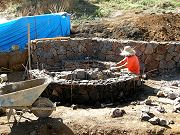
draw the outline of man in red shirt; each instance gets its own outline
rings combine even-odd
[[[125,58],[116,64],[115,67],[111,67],[111,70],[116,70],[124,68],[127,68],[129,72],[139,75],[137,74],[140,74],[140,67],[138,57],[134,54],[136,54],[135,50],[133,49],[129,46],[125,46],[124,49],[120,54],[120,55],[125,56]]]

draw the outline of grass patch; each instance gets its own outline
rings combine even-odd
[[[34,15],[55,12],[65,11],[70,13],[73,14],[73,22],[77,23],[82,21],[93,20],[97,18],[107,17],[117,10],[141,10],[149,12],[163,12],[174,11],[178,8],[180,7],[180,0],[46,0],[45,2],[42,0],[36,1],[38,0],[29,0],[31,1],[23,0],[14,0],[17,2],[11,2],[11,0],[6,1],[8,2],[3,2],[7,4],[6,8],[5,13],[13,14],[17,14],[13,16],[17,16]]]
[[[98,15],[105,16],[106,16],[112,12],[112,11],[119,10],[130,10],[134,9],[143,10],[147,10],[152,11],[153,8],[154,12],[159,11],[163,11],[176,10],[177,7],[180,7],[180,1],[178,0],[91,0],[92,2],[93,3],[98,6],[102,9],[105,9],[103,10],[97,10],[99,11]]]
[[[157,13],[166,12],[171,12],[175,11],[179,6],[180,8],[180,1],[178,0],[77,0],[76,3],[76,10],[73,10],[73,14],[74,12],[76,17],[75,17],[72,22],[76,22],[76,23],[89,20],[93,20],[96,18],[108,17],[110,15],[114,12],[118,10],[141,10],[147,12],[159,12]]]

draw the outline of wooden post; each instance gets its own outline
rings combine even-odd
[[[30,34],[30,24],[28,24],[28,60],[29,70],[31,70],[31,47]]]

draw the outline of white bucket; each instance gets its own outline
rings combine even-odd
[[[3,80],[4,82],[8,81],[8,79],[7,74],[1,74],[0,76]]]

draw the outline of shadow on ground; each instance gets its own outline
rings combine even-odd
[[[76,104],[76,106],[77,108],[86,109],[90,108],[95,109],[103,108],[107,107],[112,108],[119,106],[117,107],[122,107],[127,106],[133,103],[136,103],[144,101],[150,96],[156,96],[156,93],[154,91],[155,89],[149,86],[145,85],[144,85],[138,89],[135,90],[137,91],[132,94],[128,96],[124,97],[122,97],[122,99],[117,102],[108,102],[110,103],[98,102],[97,100],[97,104],[92,105],[84,104]],[[71,104],[69,103],[63,104],[59,103],[61,104],[57,104],[57,106],[62,106],[71,107]]]
[[[155,89],[146,85],[142,85],[144,86],[142,87],[136,91],[137,92],[127,98],[125,98],[122,102],[116,103],[113,104],[116,105],[111,107],[121,106],[122,107],[127,106],[134,103],[136,104],[136,103],[144,101],[147,99],[148,99],[149,96],[155,96],[156,94],[154,92]]]
[[[20,123],[16,125],[14,124],[11,129],[11,135],[74,135],[73,131],[67,126],[64,124],[61,118],[44,118],[46,119],[42,119],[34,120],[30,122],[26,121],[24,122],[20,122]]]

